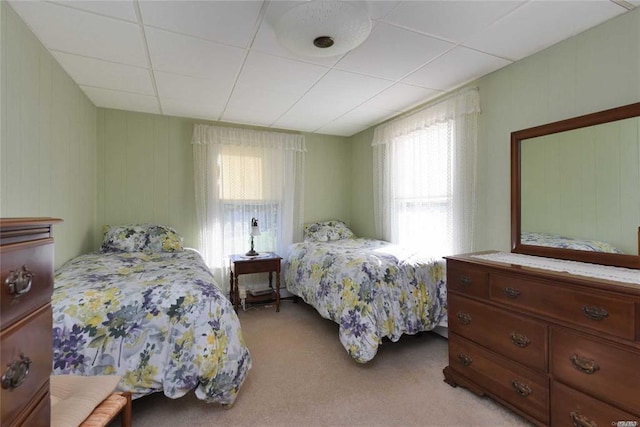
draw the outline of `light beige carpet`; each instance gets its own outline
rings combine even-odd
[[[159,393],[135,400],[133,404],[133,419],[135,427],[192,426],[486,426],[530,426],[522,418],[487,398],[480,398],[460,387],[454,388],[443,382],[442,369],[447,365],[447,341],[440,336],[428,333],[415,337],[405,336],[398,343],[384,342],[373,361],[363,365],[353,361],[340,344],[337,324],[322,318],[312,307],[302,303],[295,304],[283,300],[279,314],[272,306],[253,308],[239,314],[245,339],[253,358],[253,366],[234,405],[228,409],[198,401],[192,393],[174,401]]]

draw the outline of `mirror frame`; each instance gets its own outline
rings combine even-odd
[[[640,116],[640,102],[602,111],[517,131],[511,133],[511,251],[515,253],[600,264],[629,268],[640,269],[640,252],[638,255],[605,253],[539,246],[521,244],[521,144],[523,140],[591,126]],[[638,233],[638,245],[640,250],[640,223]]]

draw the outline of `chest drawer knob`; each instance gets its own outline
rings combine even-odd
[[[530,343],[529,339],[526,335],[518,333],[514,331],[510,333],[510,337],[513,344],[519,347],[523,348],[527,347]]]
[[[459,322],[464,325],[468,325],[471,321],[471,316],[467,313],[462,312],[458,312],[456,316]]]
[[[514,299],[518,298],[521,294],[521,292],[519,289],[507,287],[503,289],[503,293],[508,297]]]
[[[602,307],[585,305],[581,308],[586,317],[593,320],[598,320],[596,321],[602,320],[608,316],[607,310]]]
[[[522,397],[527,397],[531,394],[532,390],[531,389],[528,385],[518,380],[512,380],[512,385],[515,391]]]
[[[15,270],[11,271],[5,281],[9,294],[13,294],[20,295],[28,293],[31,289],[32,281],[34,275],[24,264],[20,270]]]
[[[19,359],[7,365],[8,367],[2,376],[1,383],[2,388],[10,390],[17,388],[22,384],[28,375],[31,362],[31,359],[21,354]]]
[[[458,356],[459,360],[461,361],[464,366],[469,366],[473,363],[473,359],[468,355],[464,353],[459,353]]]
[[[585,416],[573,411],[570,414],[571,419],[574,427],[598,427],[598,425],[593,421],[589,419]]]
[[[575,368],[582,372],[586,374],[593,374],[597,372],[600,368],[596,361],[585,357],[580,356],[576,354],[574,354],[569,358]]]

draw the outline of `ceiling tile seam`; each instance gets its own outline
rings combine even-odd
[[[133,0],[134,9],[138,20],[138,25],[142,39],[143,44],[148,66],[148,71],[153,89],[156,98],[159,111],[162,116],[163,113],[163,108],[158,89],[154,71],[147,39],[144,27],[144,23],[141,12],[139,2],[138,0]]]
[[[91,84],[78,83],[77,82],[78,86],[95,89],[104,90],[112,92],[125,93],[127,94],[143,96],[148,97],[158,98],[158,96],[156,95],[151,95],[147,93],[137,92],[129,90],[117,89],[110,88],[108,87],[98,86]]]
[[[139,69],[143,70],[147,70],[150,68],[137,65],[124,62],[115,61],[99,57],[95,57],[77,53],[58,49],[47,49],[48,51],[53,53],[55,52],[77,57],[82,58],[103,62],[110,64],[120,65]]]
[[[47,0],[43,2],[54,6],[58,6],[64,8],[70,9],[78,12],[97,16],[109,19],[127,23],[137,24],[137,22],[119,17],[114,16],[101,13],[76,7],[72,4],[55,2],[54,1]],[[23,1],[21,0],[13,0],[16,1]]]
[[[226,112],[232,97],[236,89],[238,82],[238,80],[244,68],[254,42],[264,19],[265,14],[270,1],[263,1],[255,23],[254,24],[252,36],[248,45],[244,50],[244,56],[233,80],[233,84],[222,109],[222,110],[217,117],[217,120],[221,120],[224,116]]]
[[[406,1],[398,1],[390,10],[381,17],[376,20],[380,21],[383,21],[394,11],[402,5]]]
[[[227,47],[231,47],[237,49],[247,49],[247,46],[240,46],[233,44],[210,39],[192,34],[185,33],[149,24],[145,24],[145,27],[155,30],[160,31],[174,35],[185,37],[216,44]],[[139,1],[135,0],[133,1]]]

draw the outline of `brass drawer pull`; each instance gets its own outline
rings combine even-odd
[[[464,366],[469,366],[473,363],[473,359],[468,355],[463,353],[459,353],[458,356],[459,360],[461,361]]]
[[[2,376],[1,381],[1,385],[3,389],[13,390],[21,385],[26,378],[29,372],[29,368],[32,361],[22,353],[20,356],[20,360],[17,360],[12,363],[7,365],[8,367]]]
[[[586,317],[593,320],[598,320],[596,321],[602,320],[608,316],[607,310],[602,307],[594,306],[588,306],[586,305],[581,308]]]
[[[589,374],[593,374],[599,370],[600,368],[596,361],[585,357],[580,356],[576,354],[574,354],[569,358],[575,368],[584,373]]]
[[[513,380],[512,385],[515,391],[522,397],[527,397],[531,394],[532,390],[529,386],[522,382],[517,380]]]
[[[9,294],[22,295],[27,293],[30,291],[34,275],[24,264],[21,269],[17,270],[11,271],[5,281],[7,288]]]
[[[571,419],[574,427],[598,427],[598,426],[595,422],[582,415],[572,411],[570,414]]]
[[[519,347],[523,348],[527,347],[530,343],[530,341],[526,335],[518,333],[514,331],[510,333],[510,337],[513,344]]]
[[[518,298],[521,294],[521,291],[517,289],[508,287],[503,289],[503,293],[508,297],[514,299]]]
[[[467,287],[471,285],[472,283],[472,279],[468,276],[462,276],[460,279],[460,283],[463,287]]]
[[[458,312],[456,316],[459,322],[464,325],[468,325],[471,321],[471,316],[467,313],[462,312]]]

